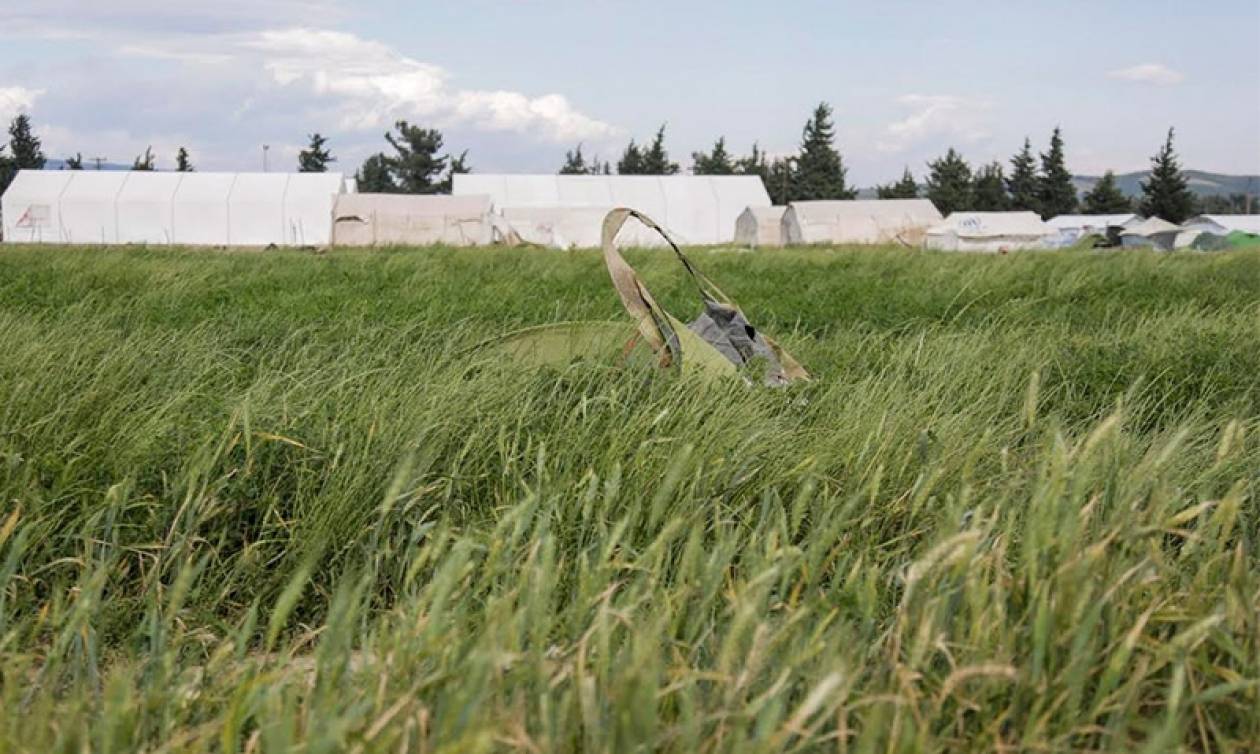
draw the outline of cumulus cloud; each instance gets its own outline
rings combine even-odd
[[[986,100],[948,95],[909,94],[898,98],[897,103],[913,111],[903,119],[888,124],[876,145],[879,151],[891,154],[901,153],[932,142],[954,141],[965,144],[982,141],[990,135],[985,123],[986,114],[992,107]]]
[[[149,35],[175,33],[210,34],[249,30],[299,19],[319,18],[324,22],[335,21],[344,15],[340,0],[202,0],[73,0],[40,0],[36,2],[13,2],[0,5],[0,35],[6,32],[55,38],[87,38],[124,34]]]
[[[1113,70],[1108,73],[1109,77],[1121,80],[1165,86],[1178,84],[1185,80],[1185,75],[1159,63],[1144,63],[1125,68]]]
[[[18,86],[10,86],[8,87],[0,87],[0,122],[6,123],[19,113],[26,112],[30,110],[38,98],[42,95],[44,91]]]

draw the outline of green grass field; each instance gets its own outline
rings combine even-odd
[[[817,376],[814,382],[779,392],[587,365],[527,374],[465,354],[469,344],[523,325],[574,319],[626,320],[597,252],[421,250],[312,254],[11,248],[0,251],[0,752],[263,751],[849,751],[1260,751],[1260,255],[1054,252],[991,257],[869,250],[695,251],[694,261]],[[664,253],[629,255],[666,308],[688,319],[697,308],[679,271]]]

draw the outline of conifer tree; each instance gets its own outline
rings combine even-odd
[[[458,157],[450,157],[447,172],[439,185],[439,193],[451,194],[453,190],[453,179],[455,175],[471,173],[472,169],[467,163],[468,150],[464,150]]]
[[[327,147],[327,138],[317,132],[308,136],[309,142],[307,148],[299,152],[298,159],[298,171],[306,173],[320,173],[327,172],[329,165],[336,160]]]
[[[14,118],[9,129],[10,140],[9,145],[10,156],[16,169],[42,170],[47,162],[42,149],[41,140],[34,135],[29,115],[23,113]]]
[[[72,170],[83,170],[82,153],[76,153],[76,156],[65,158],[63,169]]]
[[[1133,202],[1119,188],[1113,171],[1108,170],[1094,186],[1083,198],[1083,211],[1087,214],[1115,214],[1132,212]]]
[[[795,195],[797,176],[795,157],[780,157],[773,160],[767,168],[763,181],[774,205],[785,205],[799,198]]]
[[[144,153],[136,157],[133,163],[132,171],[156,171],[156,161],[151,147],[147,147]]]
[[[176,161],[176,172],[194,172],[195,169],[191,162],[189,153],[186,148],[182,146],[178,149]]]
[[[621,175],[640,175],[647,173],[642,150],[637,146],[636,142],[632,139],[624,151],[622,156],[617,165],[617,173]]]
[[[795,164],[790,196],[796,200],[827,199],[853,199],[857,192],[846,185],[847,170],[844,166],[842,157],[834,145],[834,125],[832,121],[832,108],[823,101],[816,108],[803,129],[801,150]]]
[[[978,211],[1005,211],[1010,209],[1010,201],[1006,191],[1006,182],[1002,165],[997,161],[983,167],[976,173],[973,188],[973,199],[971,209]]]
[[[1043,219],[1049,219],[1059,215],[1074,213],[1078,207],[1077,193],[1072,181],[1072,176],[1066,166],[1061,128],[1056,127],[1052,134],[1049,151],[1041,154],[1041,173],[1038,179],[1038,188],[1037,193],[1039,209]]]
[[[877,186],[877,196],[881,199],[909,199],[918,197],[918,186],[910,170],[906,167],[900,180],[893,184]]]
[[[451,158],[440,153],[443,147],[443,138],[441,132],[435,129],[425,129],[400,119],[395,125],[396,134],[387,133],[385,138],[394,150],[394,154],[384,156],[384,163],[388,169],[391,182],[401,193],[430,194],[441,193],[450,175]]]
[[[1012,173],[1006,181],[1011,210],[1035,211],[1040,215],[1040,205],[1038,199],[1038,179],[1035,159],[1033,155],[1030,141],[1026,137],[1022,150],[1011,159]]]
[[[664,146],[664,141],[666,125],[662,124],[656,133],[652,143],[643,153],[643,165],[645,174],[652,175],[670,175],[677,174],[680,168],[678,164],[670,161],[668,154]]]
[[[1141,213],[1148,217],[1159,217],[1172,223],[1181,224],[1193,214],[1195,206],[1195,197],[1189,189],[1187,180],[1180,167],[1178,158],[1173,148],[1174,130],[1170,128],[1165,143],[1152,159],[1152,170],[1149,178],[1141,183],[1142,188]]]
[[[566,151],[565,162],[559,171],[559,175],[583,175],[588,174],[588,167],[582,149],[582,145],[580,142],[574,151]]]
[[[974,201],[971,168],[958,152],[951,146],[946,155],[929,163],[929,174],[926,181],[926,195],[942,214],[946,216],[953,212],[971,209]]]
[[[693,163],[692,174],[697,175],[729,175],[737,173],[737,165],[727,150],[724,137],[720,137],[715,143],[711,151],[707,153],[702,151],[692,153]]]
[[[383,153],[378,153],[368,157],[356,173],[356,179],[358,190],[363,193],[399,193],[400,189],[391,175],[388,159]]]

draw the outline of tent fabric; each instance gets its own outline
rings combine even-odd
[[[434,195],[368,194],[347,193],[337,196],[334,209],[333,244],[339,246],[426,245],[469,246],[491,243],[490,201],[488,196],[467,196],[459,197]]]
[[[3,221],[1,234],[5,241],[15,243],[55,243],[61,241],[60,198],[71,180],[71,171],[45,171],[23,170],[18,172],[10,186],[0,199],[0,217]]]
[[[1260,215],[1201,215],[1186,221],[1183,225],[1186,229],[1207,231],[1216,235],[1226,236],[1235,231],[1239,231],[1255,235],[1260,235]]]
[[[574,216],[560,224],[585,222],[591,213],[584,211],[593,208],[604,210],[619,206],[631,207],[657,219],[677,242],[687,244],[719,244],[733,242],[736,217],[748,206],[768,207],[772,204],[759,177],[753,176],[585,176],[462,174],[454,176],[453,192],[454,196],[489,195],[496,211],[506,217],[509,212],[520,209],[547,209],[557,212],[569,212]],[[627,226],[620,240],[626,245],[659,247],[665,243],[658,235]],[[581,237],[583,246],[596,230],[571,234]]]
[[[521,242],[560,249],[583,248],[596,248],[601,245],[600,232],[603,220],[612,207],[519,207],[503,209],[501,215]],[[632,233],[633,228],[627,228],[621,236],[623,242],[640,234]]]
[[[1225,238],[1228,245],[1233,248],[1253,247],[1260,244],[1260,233],[1253,233],[1237,230],[1229,233]]]
[[[925,248],[952,251],[1003,251],[1021,249],[1044,249],[1050,247],[1056,234],[1053,228],[1041,220],[1037,214],[1032,212],[956,212],[926,232]]]
[[[1182,230],[1179,226],[1157,217],[1153,217],[1131,226],[1122,233],[1122,236],[1135,236],[1148,237],[1158,233],[1163,233]]]
[[[789,203],[782,220],[784,242],[791,245],[829,243],[836,244],[897,243],[916,247],[921,244],[927,230],[942,221],[942,216],[929,199],[924,199],[803,201]]]
[[[1061,215],[1046,221],[1059,235],[1054,244],[1059,247],[1072,246],[1089,235],[1106,236],[1109,228],[1125,229],[1142,221],[1141,217],[1132,213],[1117,214],[1087,215],[1082,214],[1068,215]]]
[[[784,245],[782,222],[787,206],[775,206],[771,207],[747,207],[736,220],[735,243],[752,247],[780,247]]]
[[[354,188],[341,174],[178,173],[141,171],[20,171],[3,200],[4,239],[14,242],[89,244],[157,243],[162,244],[259,246],[267,245],[324,245],[331,240],[333,196]]]

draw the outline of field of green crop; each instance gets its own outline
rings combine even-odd
[[[626,320],[597,252],[438,249],[332,253],[10,248],[0,251],[0,752],[258,751],[263,752],[1258,751],[1260,734],[1260,254],[1048,253],[978,256],[882,250],[695,251],[694,261],[817,376],[812,383],[778,391],[586,364],[525,374],[467,351],[471,344],[520,326],[574,319]],[[663,305],[682,318],[697,311],[686,283],[666,254],[629,254]]]

